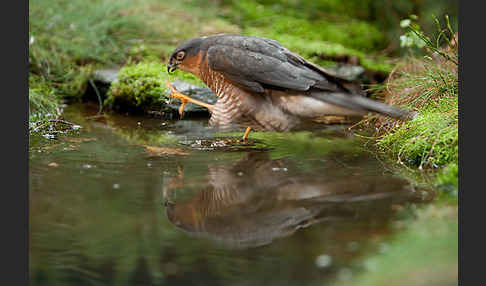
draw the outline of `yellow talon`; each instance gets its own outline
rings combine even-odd
[[[248,127],[247,128],[242,139],[246,142],[246,141],[251,130],[251,127],[250,126]]]
[[[171,85],[168,79],[166,79],[166,83],[171,92],[170,96],[178,99],[181,101],[181,105],[179,109],[179,114],[182,116],[186,103],[188,102],[205,107],[211,112],[213,112],[213,105],[193,99],[190,97],[180,92]]]
[[[178,111],[179,111],[179,115],[182,116],[184,111],[185,105],[187,101],[185,100],[181,100],[181,104]]]

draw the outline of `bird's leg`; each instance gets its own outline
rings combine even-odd
[[[180,92],[172,86],[168,80],[166,80],[167,87],[169,88],[171,92],[170,96],[178,99],[181,101],[181,105],[179,109],[179,114],[182,115],[186,103],[188,102],[205,107],[212,113],[213,111],[214,106],[210,104],[194,99]]]
[[[244,134],[242,139],[244,140],[242,141],[246,141],[249,134],[251,130],[251,128],[252,127],[248,126]]]

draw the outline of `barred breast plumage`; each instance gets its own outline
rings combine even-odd
[[[209,122],[211,126],[222,128],[243,127],[250,126],[256,130],[288,131],[298,123],[299,119],[295,116],[285,113],[280,106],[275,105],[271,97],[265,96],[256,96],[227,80],[221,73],[211,70],[208,65],[207,60],[201,61],[200,72],[200,77],[213,92],[217,95],[218,99],[215,105]]]

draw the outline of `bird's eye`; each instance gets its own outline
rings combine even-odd
[[[185,54],[185,52],[183,51],[179,51],[181,52],[178,52],[176,56],[177,60],[182,60],[184,58]]]

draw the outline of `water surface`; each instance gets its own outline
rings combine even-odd
[[[55,139],[32,137],[29,165],[30,205],[30,276],[32,285],[201,285],[331,285],[336,282],[351,279],[356,272],[366,268],[358,262],[365,254],[380,252],[380,243],[395,231],[392,225],[399,220],[395,213],[405,205],[430,199],[431,194],[416,189],[405,179],[395,176],[342,125],[325,126],[321,125],[309,126],[308,130],[290,133],[251,133],[249,143],[239,142],[240,133],[222,134],[209,129],[205,119],[168,120],[124,115],[96,116],[97,107],[91,108],[87,105],[72,105],[65,112],[65,119],[83,127],[73,135],[57,135]]]

